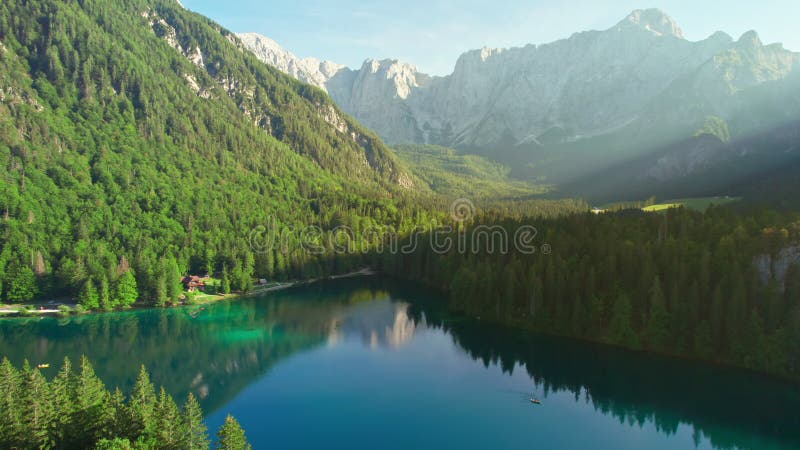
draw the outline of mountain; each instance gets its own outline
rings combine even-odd
[[[322,61],[312,58],[301,59],[281,47],[274,41],[266,37],[253,33],[244,33],[238,35],[242,42],[261,60],[283,72],[301,81],[326,90],[325,84],[338,72],[346,67],[329,61]]]
[[[238,35],[244,45],[262,61],[297,79],[325,90],[337,105],[368,127],[379,132],[383,139],[392,142],[420,142],[424,140],[406,102],[412,93],[428,82],[430,77],[418,72],[416,67],[394,60],[366,60],[358,71],[330,61],[320,61],[314,58],[299,58],[269,38],[255,33],[243,33]]]
[[[407,201],[420,195],[413,179],[378,137],[341,112],[322,91],[297,81],[258,61],[233,34],[206,18],[183,9],[175,0],[79,1],[42,1],[0,3],[0,289],[4,300],[29,298],[35,294],[69,296],[90,285],[108,289],[125,270],[134,270],[141,299],[164,302],[178,272],[226,271],[246,283],[254,270],[269,278],[298,277],[347,269],[358,262],[338,257],[335,263],[318,252],[301,251],[304,240],[290,233],[279,246],[262,248],[253,231],[301,230],[312,224],[321,234],[339,226],[381,224],[403,230],[412,225],[416,207]],[[314,242],[327,240],[315,234]]]
[[[764,45],[753,30],[736,40],[721,31],[697,43],[687,40],[674,20],[658,9],[636,10],[608,30],[577,33],[566,39],[547,44],[505,49],[484,48],[462,54],[451,75],[435,78],[418,72],[414,66],[394,60],[367,60],[359,70],[342,68],[314,79],[340,107],[391,143],[425,143],[449,146],[485,155],[518,168],[512,175],[527,179],[544,177],[560,185],[684,141],[702,133],[712,123],[725,140],[745,138],[785,125],[800,116],[800,93],[795,88],[800,69],[800,55],[777,44]],[[267,63],[287,53],[274,43],[258,52],[246,39],[245,44]],[[302,61],[290,55],[284,66],[296,66]],[[658,171],[657,166],[635,176]]]

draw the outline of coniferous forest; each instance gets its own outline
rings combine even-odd
[[[417,194],[407,193],[393,180],[396,162],[379,140],[348,119],[347,125],[362,134],[362,147],[337,133],[315,113],[321,108],[334,108],[323,95],[268,68],[243,54],[218,27],[180,8],[174,1],[5,2],[0,8],[0,32],[4,45],[0,52],[3,102],[0,106],[0,159],[2,168],[0,277],[6,302],[85,291],[109,292],[111,306],[128,306],[129,299],[113,293],[127,271],[134,273],[140,299],[160,305],[172,301],[169,288],[179,272],[206,270],[294,277],[316,276],[323,269],[289,241],[287,253],[252,254],[246,238],[253,227],[274,224],[279,230],[313,224],[327,229],[344,224],[357,231],[374,223],[403,229],[427,218],[429,208],[410,203]],[[215,78],[180,55],[153,31],[147,11],[171,21],[184,48],[202,45],[209,68],[214,67]],[[187,88],[187,76],[208,87],[208,99]],[[252,114],[260,114],[272,126],[253,126]],[[241,113],[253,101],[269,110]],[[227,91],[217,84],[223,78],[236,85]]]
[[[384,258],[381,265],[388,273],[425,282],[449,291],[451,307],[486,320],[641,350],[731,364],[793,378],[800,376],[800,266],[793,256],[800,230],[797,214],[762,211],[745,214],[721,207],[711,207],[704,214],[682,208],[655,215],[632,209],[613,214],[579,214],[551,220],[509,219],[482,216],[438,240],[453,242],[450,252],[434,251],[432,246],[418,246],[418,251],[398,258]],[[502,251],[503,240],[493,231],[506,230],[501,235],[513,237],[515,229],[530,223],[536,224],[538,235],[536,252],[521,251],[506,239],[507,251]],[[463,242],[465,251],[458,250],[458,242]]]
[[[546,187],[504,181],[505,169],[476,157],[464,158],[447,149],[409,146],[399,149],[407,164],[377,137],[338,109],[322,90],[303,84],[256,60],[228,30],[170,0],[13,0],[0,3],[0,303],[17,304],[49,300],[79,300],[84,309],[109,311],[137,306],[179,305],[185,293],[179,280],[187,274],[219,275],[228,291],[249,292],[255,280],[314,280],[369,266],[383,273],[446,290],[450,309],[487,321],[638,350],[741,367],[795,380],[800,379],[800,221],[798,213],[753,207],[752,197],[733,207],[713,206],[702,212],[680,207],[652,214],[633,208],[593,215],[581,199],[546,200],[538,196]],[[130,396],[107,390],[85,358],[76,371],[67,360],[52,381],[27,364],[17,369],[6,359],[0,366],[0,445],[12,448],[207,448],[210,442],[197,401],[190,395],[181,408],[163,389],[157,393],[143,369]],[[379,251],[389,235],[429,242],[434,228],[454,226],[444,237],[465,245],[444,251],[420,244],[411,252]],[[466,189],[482,199],[475,216],[453,222],[450,206],[455,194]],[[242,429],[232,417],[218,433],[218,449],[248,448]],[[510,237],[523,226],[536,226],[535,251],[525,252],[507,241],[505,250],[494,232]],[[266,228],[285,238],[263,249],[253,244],[254,231]],[[795,191],[782,184],[781,196],[792,200]],[[478,230],[488,231],[483,241],[467,239]]]
[[[128,398],[118,388],[110,392],[95,374],[92,365],[84,356],[76,369],[67,358],[53,379],[48,381],[37,368],[31,368],[27,362],[18,370],[5,357],[0,364],[0,444],[5,448],[46,448],[115,450],[134,449],[208,449],[210,441],[201,410],[196,398],[190,393],[180,408],[163,387],[157,392],[150,380],[148,372],[142,367]],[[218,432],[214,449],[241,450],[249,448],[243,430],[230,415]]]

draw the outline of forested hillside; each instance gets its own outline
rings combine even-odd
[[[345,223],[357,230],[375,221],[402,229],[423,218],[407,201],[416,195],[409,178],[379,140],[337,110],[322,92],[280,74],[239,49],[236,39],[207,19],[186,11],[173,1],[47,1],[8,1],[0,5],[0,237],[0,279],[5,301],[23,301],[34,296],[75,294],[90,281],[99,292],[113,293],[116,282],[126,272],[133,271],[142,298],[164,303],[179,273],[190,268],[228,269],[246,280],[256,271],[263,275],[311,276],[322,270],[312,256],[295,251],[296,242],[289,242],[287,252],[252,255],[246,239],[250,230],[274,218],[279,228],[314,224],[326,229]]]
[[[392,147],[401,160],[406,163],[410,170],[435,192],[451,198],[460,198],[464,197],[496,199],[526,197],[547,192],[548,187],[509,178],[510,168],[486,158],[475,155],[462,154],[454,149],[432,145],[401,144]]]

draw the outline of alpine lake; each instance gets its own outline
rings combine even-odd
[[[33,365],[51,364],[42,372],[51,379],[66,355],[75,361],[86,354],[107,386],[130,390],[141,364],[147,367],[156,386],[163,386],[180,402],[191,391],[200,399],[210,430],[215,430],[229,412],[241,423],[255,449],[333,448],[428,449],[456,448],[537,449],[800,449],[800,385],[740,370],[650,355],[506,328],[449,312],[442,294],[380,277],[361,277],[293,287],[287,290],[206,305],[164,309],[148,309],[64,318],[21,318],[0,320],[0,353],[18,366],[26,359]]]

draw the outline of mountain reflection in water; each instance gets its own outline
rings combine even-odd
[[[0,354],[18,365],[26,358],[33,364],[50,363],[44,374],[52,378],[65,355],[75,360],[87,354],[98,374],[109,386],[131,387],[140,364],[147,365],[155,385],[162,385],[177,398],[194,391],[206,412],[211,414],[294,355],[300,356],[312,350],[356,344],[372,351],[392,352],[406,350],[414,341],[435,335],[444,335],[458,351],[488,367],[498,367],[507,374],[524,369],[532,387],[546,399],[556,393],[570,393],[576,402],[591,404],[595,412],[631,424],[653,423],[660,434],[675,434],[681,425],[692,426],[697,443],[706,438],[717,448],[790,448],[800,446],[800,390],[797,385],[750,373],[659,357],[512,330],[452,314],[444,308],[446,302],[435,292],[416,289],[380,278],[360,278],[305,286],[261,296],[209,305],[195,316],[193,307],[134,311],[59,319],[10,319],[0,321]]]

